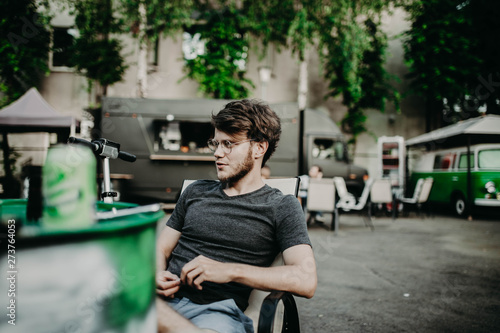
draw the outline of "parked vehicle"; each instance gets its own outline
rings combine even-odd
[[[481,117],[473,118],[422,135],[406,141],[407,147],[425,147],[426,151],[421,155],[411,173],[408,190],[412,191],[419,178],[433,177],[434,181],[428,201],[438,203],[450,203],[455,213],[460,216],[468,214],[474,206],[483,207],[500,207],[500,116],[494,115],[487,115]]]
[[[123,98],[105,98],[103,102],[101,123],[99,135],[120,143],[125,150],[137,156],[136,162],[130,165],[116,160],[111,160],[112,180],[122,193],[122,200],[133,201],[148,201],[159,200],[169,202],[175,201],[181,188],[183,179],[216,178],[213,153],[209,150],[206,143],[213,134],[210,118],[213,113],[217,113],[229,101],[203,99],[189,100],[134,99]],[[360,193],[367,178],[367,170],[349,163],[345,138],[335,123],[325,114],[317,110],[308,109],[300,112],[296,103],[281,103],[270,105],[280,117],[282,122],[282,135],[278,148],[267,164],[271,169],[271,177],[287,177],[305,174],[312,165],[322,166],[324,177],[340,176],[345,178],[348,188],[354,193]]]
[[[440,150],[428,152],[423,155],[418,162],[411,176],[411,186],[414,187],[416,182],[419,178],[433,177],[434,184],[428,200],[433,202],[444,203],[451,203],[456,214],[462,216],[467,210],[467,147],[456,147],[458,148]],[[477,206],[500,207],[500,144],[482,144],[470,146],[471,154],[470,156],[473,203]]]

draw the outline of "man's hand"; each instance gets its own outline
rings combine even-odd
[[[231,282],[231,273],[234,268],[231,264],[219,262],[200,255],[185,265],[182,270],[180,279],[182,283],[188,285],[202,291],[201,285],[204,281],[208,281],[216,283],[226,283]]]
[[[157,289],[156,291],[158,295],[161,295],[169,298],[173,298],[175,293],[179,290],[180,286],[180,281],[179,277],[172,273],[168,271],[158,271],[156,274],[156,281]]]

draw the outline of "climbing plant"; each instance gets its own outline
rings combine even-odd
[[[217,10],[204,11],[199,18],[204,23],[195,25],[187,31],[192,35],[198,34],[201,40],[205,41],[203,53],[191,59],[185,59],[186,77],[193,79],[199,83],[199,88],[202,93],[215,98],[230,99],[246,98],[249,94],[249,89],[254,87],[253,83],[245,77],[247,56],[249,51],[248,28],[245,24],[245,18],[234,5]]]
[[[2,34],[0,41],[0,93],[0,107],[9,104],[17,99],[31,87],[39,87],[43,77],[48,71],[48,59],[50,40],[48,25],[50,18],[47,12],[41,8],[49,6],[46,1],[19,0],[17,1],[0,1],[0,30]]]
[[[96,102],[99,103],[102,96],[106,96],[108,86],[114,83],[121,81],[127,67],[124,61],[122,54],[123,49],[120,41],[112,36],[121,32],[121,21],[114,15],[113,4],[111,0],[80,0],[72,3],[74,9],[75,19],[75,23],[79,31],[79,35],[75,40],[71,53],[70,63],[89,80],[89,91],[95,81],[99,85],[97,95]]]

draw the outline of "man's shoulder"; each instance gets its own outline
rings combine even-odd
[[[288,205],[297,201],[295,196],[291,194],[286,194],[282,193],[279,189],[267,185],[266,184],[265,189],[267,189],[266,193],[268,200],[273,201],[275,205]]]
[[[216,180],[209,180],[199,179],[201,180],[196,180],[190,184],[186,187],[185,191],[189,193],[195,193],[197,194],[202,193],[206,193],[210,191],[215,191],[219,189],[220,187],[220,182]]]

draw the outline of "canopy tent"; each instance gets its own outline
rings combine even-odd
[[[14,102],[0,110],[0,130],[4,132],[30,132],[70,130],[75,127],[75,118],[71,116],[63,116],[45,101],[36,88],[30,88],[24,95]]]
[[[65,142],[69,136],[74,134],[76,121],[73,116],[66,116],[62,115],[46,102],[44,98],[39,93],[36,88],[31,88],[22,96],[14,102],[0,110],[0,131],[2,134],[2,144],[5,178],[2,185],[4,193],[0,193],[7,197],[18,194],[14,190],[14,180],[9,159],[10,151],[8,140],[8,133],[21,133],[44,132],[58,133],[58,142]]]
[[[440,147],[444,148],[449,147],[464,146],[468,144],[483,143],[493,143],[500,142],[500,115],[486,115],[481,117],[473,118],[439,129],[433,131],[413,138],[406,141],[406,145],[409,147],[414,146],[432,145],[434,147]]]
[[[456,124],[439,129],[430,132],[413,138],[406,141],[407,148],[414,147],[420,147],[424,146],[428,149],[432,149],[449,148],[463,146],[467,146],[467,154],[471,155],[471,145],[482,143],[500,143],[500,115],[487,115],[462,121]],[[467,200],[469,208],[473,206],[471,167],[470,159],[468,157],[467,162]],[[472,219],[471,214],[468,219]]]

